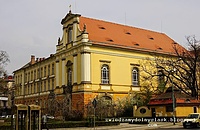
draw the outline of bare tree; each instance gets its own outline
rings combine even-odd
[[[177,63],[174,67],[178,76],[173,75],[173,78],[180,82],[181,82],[181,86],[175,82],[174,85],[178,88],[180,89],[187,94],[198,99],[199,80],[200,64],[200,41],[196,40],[195,36],[189,36],[187,37],[186,37],[188,44],[188,51],[180,50],[180,48],[175,47],[174,49],[178,58],[179,58],[180,62],[177,62]]]
[[[184,48],[177,44],[174,44],[174,54],[168,55],[158,55],[154,54],[154,58],[153,59],[147,58],[145,62],[142,66],[144,72],[146,72],[149,76],[153,77],[157,76],[158,78],[162,76],[164,77],[164,81],[162,85],[165,86],[169,83],[183,92],[189,95],[198,99],[199,78],[200,66],[200,42],[195,39],[195,37],[193,37],[189,36],[188,38],[187,36],[188,47],[189,45],[188,50],[184,49]],[[147,66],[147,61],[150,66],[151,67]],[[155,67],[156,69],[157,72],[155,72]],[[158,72],[160,71],[161,73]]]
[[[106,117],[114,117],[115,115],[115,105],[116,105],[112,99],[111,97],[107,96],[103,96],[99,98],[99,97],[96,98],[97,104],[95,110],[95,114],[100,120]],[[93,116],[94,112],[94,107],[92,101],[91,101],[85,106],[87,110],[87,116],[89,117]]]
[[[51,90],[49,96],[48,94],[47,105],[47,110],[48,114],[53,115],[53,117],[58,109],[58,106],[59,104],[56,99],[56,94],[52,91]]]
[[[5,94],[8,92],[7,82],[5,82],[5,77],[7,76],[6,72],[7,73],[4,68],[7,64],[9,61],[9,57],[6,51],[0,51],[0,93]]]
[[[4,78],[0,78],[0,94],[1,94],[5,95],[8,91],[9,88],[7,87],[7,83]]]
[[[6,72],[4,68],[7,64],[9,61],[9,57],[6,51],[0,51],[0,76],[4,76],[2,75],[6,74]]]

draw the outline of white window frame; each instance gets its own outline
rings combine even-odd
[[[132,69],[132,85],[135,86],[139,86],[139,69],[135,67]]]
[[[72,69],[70,68],[68,68],[67,75],[68,75],[67,78],[68,85],[72,85]]]
[[[67,41],[68,43],[72,42],[72,31],[73,31],[72,27],[69,27],[68,32],[68,36],[67,40],[69,41]]]
[[[109,66],[104,64],[101,68],[101,83],[104,84],[109,84]]]

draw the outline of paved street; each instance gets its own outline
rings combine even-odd
[[[119,130],[139,130],[137,129],[144,130],[161,130],[161,129],[163,130],[174,129],[172,130],[176,129],[180,129],[184,130],[181,123],[176,123],[176,125],[171,124],[173,123],[165,122],[152,122],[149,124],[135,124],[121,123],[120,125],[116,126],[100,126],[95,128],[95,130],[112,130],[110,129]],[[83,127],[79,127],[77,128],[66,128],[50,129],[51,130],[94,130],[94,128]],[[193,130],[195,130],[194,128]]]

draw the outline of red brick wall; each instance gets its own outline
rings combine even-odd
[[[79,110],[83,112],[85,117],[86,113],[87,110],[86,106],[89,102],[93,101],[94,97],[98,94],[94,93],[73,93],[72,98],[72,110]]]

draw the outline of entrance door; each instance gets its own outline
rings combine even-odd
[[[156,113],[155,108],[151,108],[152,117],[156,117]]]
[[[194,107],[193,108],[194,113],[197,113],[197,107],[196,106]]]

